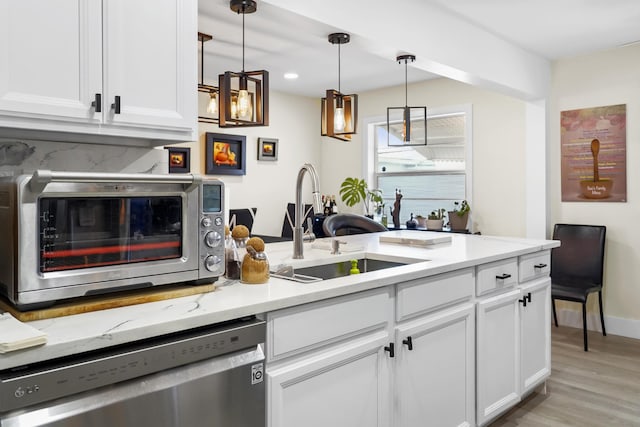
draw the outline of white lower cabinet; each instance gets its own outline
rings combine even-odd
[[[388,345],[389,337],[387,332],[378,332],[342,345],[319,351],[297,362],[286,363],[267,368],[268,406],[268,426],[273,427],[389,427],[389,367],[390,359],[384,347]]]
[[[475,312],[473,303],[466,303],[395,327],[395,333],[397,349],[395,364],[395,381],[396,395],[394,413],[395,425],[399,427],[413,427],[426,425],[439,426],[475,426],[475,339]]]
[[[551,283],[549,278],[544,278],[521,285],[520,312],[521,367],[521,394],[525,395],[549,377],[551,370],[551,336],[550,325]]]
[[[477,419],[478,425],[484,425],[512,406],[520,400],[520,352],[519,300],[521,293],[519,288],[498,295],[479,299],[477,303],[477,331],[476,336],[477,346]]]

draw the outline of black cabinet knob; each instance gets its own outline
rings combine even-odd
[[[395,347],[393,342],[389,343],[389,346],[385,346],[384,349],[386,351],[389,353],[389,357],[392,358],[395,356],[395,351],[394,347]]]
[[[407,345],[409,351],[413,350],[412,338],[413,337],[409,336],[404,340],[401,342],[405,345]]]

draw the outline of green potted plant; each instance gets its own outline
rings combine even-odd
[[[465,231],[467,227],[468,218],[470,210],[470,206],[466,200],[462,200],[461,202],[454,202],[454,207],[453,211],[448,211],[449,223],[450,227],[452,231]]]
[[[441,208],[431,212],[428,216],[426,223],[426,228],[429,230],[442,230],[444,223],[444,215],[447,209]]]
[[[347,177],[342,183],[339,192],[342,200],[347,206],[352,207],[361,202],[363,203],[366,216],[372,218],[373,216],[370,212],[370,204],[374,203],[374,212],[383,209],[383,205],[382,190],[378,189],[369,190],[366,181],[363,179]]]

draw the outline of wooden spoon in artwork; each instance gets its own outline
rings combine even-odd
[[[593,157],[593,177],[594,182],[598,182],[599,180],[598,156],[600,145],[600,141],[597,139],[593,139],[591,143],[591,150]]]

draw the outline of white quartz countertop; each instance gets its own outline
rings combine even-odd
[[[280,264],[289,264],[299,267],[349,260],[369,255],[381,259],[410,263],[402,266],[356,275],[304,284],[282,279],[272,278],[264,285],[250,285],[234,282],[228,283],[221,278],[215,291],[203,294],[31,322],[30,325],[47,334],[48,340],[46,345],[0,355],[0,370],[92,350],[238,318],[384,286],[502,259],[521,255],[559,246],[559,242],[554,241],[402,230],[340,237],[346,244],[341,245],[341,255],[333,255],[329,253],[330,239],[318,239],[315,244],[304,244],[304,260],[291,260],[293,242],[269,243],[265,250],[272,268]],[[379,242],[380,235],[420,240],[451,236],[451,242],[422,246]]]

